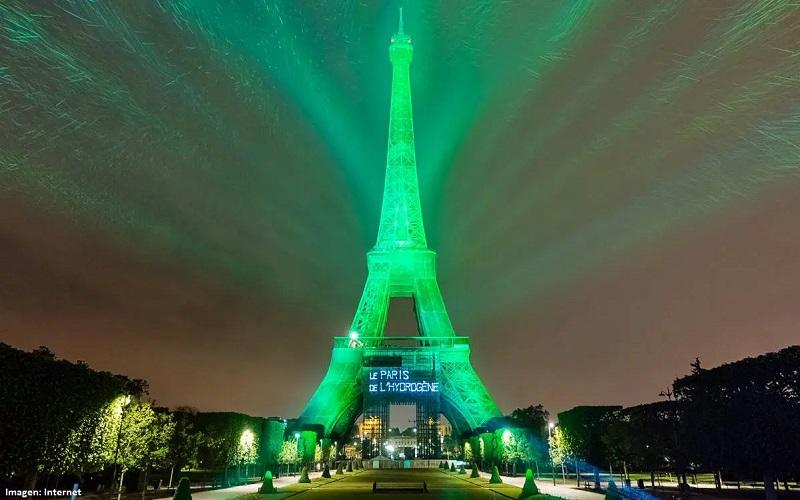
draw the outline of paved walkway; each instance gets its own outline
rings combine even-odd
[[[226,500],[257,492],[261,485],[259,481],[258,483],[206,491],[197,493],[192,493],[192,500]],[[291,484],[297,483],[298,478],[297,474],[292,476],[283,476],[273,480],[273,485],[278,488],[283,488]],[[312,472],[308,474],[312,480],[320,477],[322,472]]]
[[[489,499],[517,498],[524,481],[524,477],[503,477],[504,485],[488,485],[489,474],[481,472],[481,478],[473,479],[466,475],[441,471],[437,469],[417,470],[387,470],[364,470],[339,476],[334,475],[330,480],[321,479],[319,472],[310,473],[312,484],[297,484],[298,476],[285,476],[274,480],[273,484],[280,490],[280,494],[269,497],[277,499],[292,497],[302,500],[372,497],[372,482],[426,482],[430,493],[426,498]],[[536,482],[541,492],[571,500],[603,500],[604,495],[590,491],[564,485],[553,486],[551,482],[541,480]],[[261,483],[196,493],[192,495],[194,500],[227,500],[258,492]],[[380,495],[382,500],[407,499],[409,494],[398,493],[385,493]]]
[[[550,495],[561,497],[570,500],[603,500],[606,495],[592,491],[575,487],[576,486],[558,485],[554,486],[551,480],[535,480],[536,484],[540,492]],[[521,488],[524,484],[525,480],[524,476],[512,477],[502,476],[503,482],[517,486]],[[492,476],[489,473],[481,472],[481,477],[488,479]]]

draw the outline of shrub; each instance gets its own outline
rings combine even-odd
[[[622,497],[615,483],[612,478],[609,482],[607,486],[605,496],[605,500],[621,500]]]
[[[179,482],[174,495],[173,500],[191,500],[192,496],[191,497],[190,482],[187,477],[182,477]]]
[[[499,471],[497,466],[496,465],[492,467],[492,472],[489,481],[490,484],[500,484],[503,482],[500,476]]]
[[[273,493],[277,493],[277,489],[274,486],[272,481],[273,477],[271,471],[266,471],[264,475],[263,482],[259,489],[259,493],[263,493],[268,494]]]
[[[472,471],[470,477],[472,478],[476,478],[480,477],[479,471],[477,466],[475,462],[473,462],[472,465]]]
[[[523,486],[522,491],[519,497],[520,499],[529,497],[534,496],[539,494],[538,488],[534,480],[532,470],[528,468],[525,474],[525,482]]]

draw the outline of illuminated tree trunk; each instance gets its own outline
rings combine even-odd
[[[147,480],[149,472],[149,466],[144,467],[144,476],[142,488],[142,499],[144,500],[147,490]]]

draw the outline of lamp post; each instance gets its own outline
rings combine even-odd
[[[297,442],[298,458],[298,462],[302,463],[303,459],[304,459],[304,450],[302,446],[301,447],[301,443],[300,439],[301,435],[298,431],[294,433],[295,441]]]
[[[121,401],[120,420],[119,424],[116,444],[114,456],[114,466],[111,485],[112,489],[116,481],[117,472],[118,468],[118,461],[119,451],[121,439],[121,434],[123,429],[125,408],[127,407],[131,400],[131,395],[125,395]],[[121,490],[121,484],[119,489]]]
[[[552,446],[553,436],[553,430],[556,425],[552,422],[548,422],[548,429],[550,445]],[[553,486],[556,486],[555,471],[555,466],[552,455],[551,453],[551,474],[553,482]]]

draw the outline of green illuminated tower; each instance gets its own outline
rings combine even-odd
[[[389,55],[392,67],[392,88],[385,181],[377,245],[367,254],[368,278],[352,324],[349,338],[335,338],[332,360],[327,373],[300,417],[300,425],[320,424],[328,437],[346,437],[359,414],[370,411],[365,406],[365,369],[377,366],[375,359],[403,359],[402,367],[435,378],[441,388],[436,400],[425,400],[432,412],[441,410],[459,433],[472,432],[492,418],[500,415],[496,405],[469,362],[469,338],[456,336],[445,307],[437,281],[435,263],[436,253],[428,248],[423,222],[416,165],[409,69],[413,54],[411,39],[404,31],[401,11],[398,31],[391,40]],[[413,298],[421,337],[403,338],[384,336],[390,299],[394,297]],[[426,412],[421,418],[418,404],[418,427],[425,427],[419,420],[431,420]],[[406,345],[396,345],[404,338]]]

